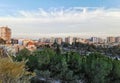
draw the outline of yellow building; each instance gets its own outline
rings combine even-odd
[[[115,43],[116,40],[115,37],[107,37],[107,43]]]
[[[7,27],[0,27],[0,37],[6,41],[6,42],[10,42],[11,38],[11,29]]]

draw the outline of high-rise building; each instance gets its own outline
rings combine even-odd
[[[55,38],[53,37],[50,38],[50,43],[54,43],[55,42]]]
[[[65,37],[65,42],[71,44],[74,42],[73,37],[67,37],[66,39]]]
[[[97,37],[91,37],[91,39],[90,39],[92,43],[98,43],[96,44],[104,43],[104,39]]]
[[[96,37],[91,37],[91,42],[94,43],[98,43],[98,38]]]
[[[86,39],[77,37],[74,37],[73,40],[73,42],[85,43],[88,43]]]
[[[60,44],[64,41],[63,40],[62,38],[56,38],[55,40],[57,44],[62,45]]]
[[[120,43],[120,37],[116,37],[116,43]]]
[[[50,43],[50,39],[48,38],[42,38],[38,40],[40,41],[38,42]]]
[[[0,27],[0,37],[6,41],[6,42],[10,42],[11,38],[11,29],[7,27]]]
[[[79,38],[77,37],[73,37],[73,42],[78,42]]]
[[[115,37],[107,37],[107,43],[115,43],[116,39]]]

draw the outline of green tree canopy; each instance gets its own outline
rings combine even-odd
[[[112,66],[112,60],[110,58],[106,57],[105,56],[98,53],[94,53],[96,54],[90,54],[89,57],[88,55],[86,59],[85,72],[87,77],[88,75],[87,79],[88,77],[88,82],[95,83],[106,83],[106,78],[109,74],[111,72],[113,64]]]

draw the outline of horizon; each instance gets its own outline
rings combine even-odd
[[[60,38],[66,38],[66,37],[78,37],[78,38],[85,38],[85,39],[88,39],[92,37],[98,37],[98,38],[106,39],[107,37],[120,37],[120,35],[116,34],[113,35],[113,34],[105,34],[105,33],[102,34],[102,33],[96,33],[96,34],[95,33],[88,33],[86,34],[86,33],[65,33],[65,34],[64,33],[60,33],[58,34],[58,33],[55,34],[55,33],[54,34],[52,33],[52,34],[38,34],[37,36],[34,36],[31,34],[28,35],[28,34],[23,34],[23,35],[20,35],[16,37],[11,37],[16,39],[33,39],[34,40],[35,39],[36,40],[36,39],[40,39],[40,38],[52,38],[53,37],[53,38],[59,38],[60,37]],[[26,36],[23,36],[26,35]],[[96,34],[97,34],[97,35]]]
[[[53,0],[55,1],[48,0],[40,1],[42,0],[36,1],[30,0],[28,4],[28,0],[24,1],[25,0],[17,1],[19,0],[13,1],[5,0],[0,2],[0,12],[1,10],[0,17],[0,26],[7,26],[12,29],[12,37],[21,37],[32,38],[46,37],[51,36],[49,37],[56,36],[60,37],[71,36],[81,36],[85,37],[94,36],[102,37],[111,36],[120,36],[119,32],[120,30],[120,23],[119,25],[120,19],[120,1],[118,0],[103,0],[105,1],[99,0],[90,0],[92,1],[86,0],[75,0],[77,1],[71,0]]]

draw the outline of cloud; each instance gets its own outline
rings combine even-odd
[[[85,33],[89,35],[89,34],[93,33],[95,34],[99,32],[101,33],[110,34],[114,35],[119,33],[120,29],[119,30],[120,24],[119,25],[120,19],[120,9],[108,9],[96,7],[72,7],[67,9],[65,8],[51,8],[47,10],[40,8],[37,10],[30,11],[22,10],[15,12],[11,15],[4,17],[0,17],[0,25],[7,25],[11,27],[13,31],[13,36],[17,35],[17,36],[21,34],[23,36],[29,36],[29,32],[30,34],[31,32],[33,36],[37,36],[37,38],[41,34],[49,34],[54,33],[56,36],[56,33],[58,33],[63,36],[62,34],[67,35],[74,35],[71,33],[76,33],[76,34],[80,33]],[[27,33],[28,35],[26,35]],[[86,34],[82,34],[84,35]],[[69,33],[71,34],[68,34]],[[101,35],[102,37],[102,34]]]
[[[42,20],[42,22],[63,22],[61,21],[65,22],[69,22],[73,21],[71,22],[76,21],[74,22],[80,21],[84,21],[85,19],[85,21],[89,19],[104,18],[108,17],[110,18],[114,17],[116,18],[120,17],[120,9],[116,10],[118,9],[111,9],[113,10],[101,8],[87,7],[72,7],[74,8],[63,9],[65,8],[56,9],[58,8],[53,8],[47,11],[43,10],[45,9],[39,8],[38,10],[34,11],[27,11],[21,10],[16,13],[17,16],[8,15],[10,16],[6,18],[4,18],[1,20],[5,19],[5,20],[9,18],[11,20],[17,20],[19,21],[24,20],[28,21],[28,22],[32,20],[32,21],[36,21],[34,20],[38,21]]]

